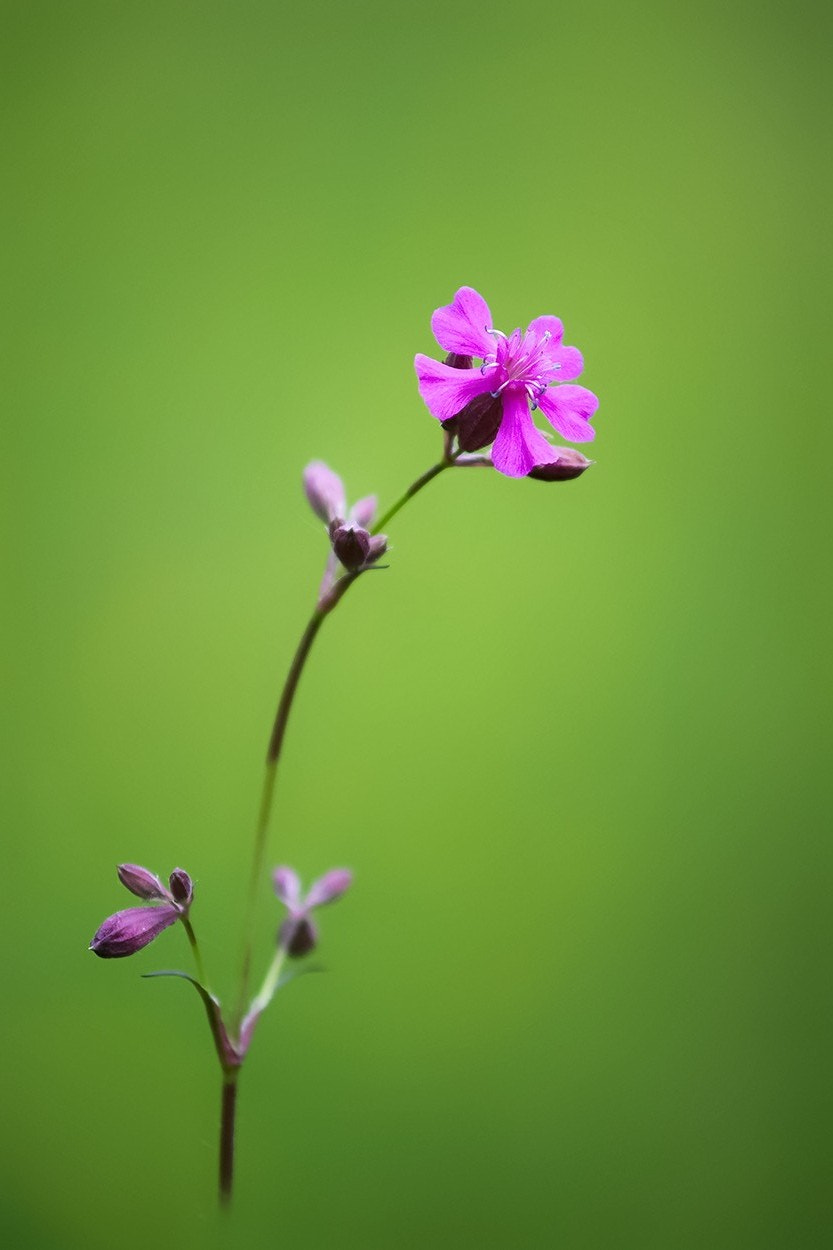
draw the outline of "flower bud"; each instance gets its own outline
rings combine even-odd
[[[487,392],[474,398],[454,417],[442,423],[444,427],[457,434],[459,447],[465,452],[474,452],[494,442],[503,417],[502,396],[496,397]]]
[[[279,931],[279,942],[286,950],[288,955],[294,958],[301,957],[311,952],[316,946],[318,937],[316,928],[312,921],[303,915],[299,917],[291,917],[284,921]]]
[[[337,557],[344,567],[352,571],[359,569],[365,563],[369,553],[371,544],[371,538],[368,532],[361,527],[343,524],[332,527],[331,537],[333,549]]]
[[[168,891],[157,876],[141,866],[130,864],[121,864],[116,868],[119,878],[124,886],[135,895],[141,898],[149,900],[171,898]]]
[[[308,465],[304,471],[303,478],[304,489],[309,503],[316,515],[326,524],[338,516],[344,516],[346,509],[344,486],[339,476],[321,461],[314,461]]]
[[[305,902],[305,907],[310,908],[319,906],[334,901],[343,895],[352,883],[353,875],[351,871],[346,869],[333,869],[312,884],[308,892]]]
[[[558,447],[558,461],[536,466],[526,475],[530,478],[545,481],[561,481],[570,480],[579,476],[595,463],[574,449],[566,447]]]
[[[176,868],[170,875],[169,879],[171,894],[175,902],[182,908],[186,910],[190,907],[193,897],[193,883],[188,873],[180,868]]]
[[[446,356],[444,362],[449,367],[461,369],[467,369],[472,367],[473,361],[472,356],[461,355],[450,351]]]
[[[370,564],[378,560],[387,551],[387,539],[385,535],[372,535],[370,538],[369,550],[365,563]]]
[[[153,941],[161,932],[179,919],[180,909],[172,904],[162,904],[157,906],[132,908],[121,911],[107,918],[96,932],[90,944],[90,949],[98,956],[104,958],[118,958],[132,955]]]

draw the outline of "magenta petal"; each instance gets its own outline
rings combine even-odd
[[[92,939],[89,948],[101,958],[117,958],[132,955],[147,945],[180,917],[179,909],[171,904],[127,909],[116,913],[105,920]]]
[[[563,324],[558,317],[550,315],[545,315],[536,318],[529,324],[528,331],[533,331],[538,334],[549,333],[552,345],[557,346],[561,343],[563,336]]]
[[[481,295],[471,287],[462,287],[456,293],[452,304],[437,309],[432,316],[431,327],[436,340],[443,349],[460,355],[484,358],[494,351],[494,338],[487,332],[494,327],[489,307]]]
[[[529,410],[526,395],[521,392],[505,391],[503,399],[503,419],[492,449],[492,460],[495,467],[503,474],[515,477],[526,476],[534,466],[557,461],[557,452],[533,423]]]
[[[417,374],[420,394],[433,416],[441,421],[448,420],[462,410],[476,396],[489,392],[492,387],[491,370],[482,373],[480,368],[464,369],[453,368],[419,353],[415,358],[415,367]]]
[[[549,380],[555,382],[568,382],[578,377],[582,373],[584,365],[582,354],[577,348],[570,346],[560,346],[549,350],[547,354],[553,363],[554,369],[549,375]]]
[[[282,866],[275,869],[273,875],[273,883],[276,895],[281,902],[291,910],[295,910],[300,906],[301,894],[300,881],[296,872],[288,867]]]
[[[352,881],[352,873],[346,869],[333,869],[312,884],[305,900],[305,908],[313,908],[334,901],[346,892]]]
[[[595,431],[589,422],[599,405],[599,401],[593,393],[581,386],[564,385],[547,388],[538,398],[538,405],[545,416],[559,433],[565,438],[573,442],[591,441],[595,436]]]

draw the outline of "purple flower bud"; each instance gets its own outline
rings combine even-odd
[[[175,905],[166,903],[157,906],[130,908],[116,913],[105,920],[91,940],[90,949],[98,956],[104,958],[118,958],[132,955],[153,941],[161,932],[179,919],[181,910]]]
[[[468,369],[472,367],[473,361],[473,357],[466,355],[461,355],[450,351],[446,356],[444,362],[449,367],[461,369]]]
[[[334,901],[345,893],[351,884],[353,879],[351,871],[346,869],[335,869],[330,871],[311,885],[305,900],[305,907],[309,909]]]
[[[371,535],[368,554],[365,563],[370,564],[378,560],[387,551],[387,539],[385,535]]]
[[[132,864],[120,864],[117,869],[118,875],[123,885],[136,896],[149,900],[158,899],[170,899],[170,894],[159,878],[148,870],[140,866]]]
[[[365,529],[357,526],[344,524],[332,527],[331,537],[333,549],[337,557],[344,567],[352,571],[359,569],[366,562],[370,549],[371,537]]]
[[[286,950],[288,955],[294,958],[302,957],[312,951],[317,944],[318,936],[317,930],[313,922],[305,916],[295,918],[291,917],[284,921],[279,932],[279,942]]]
[[[170,875],[169,879],[171,894],[176,903],[185,911],[190,907],[193,897],[193,883],[188,873],[180,868],[176,868]]]
[[[303,478],[304,489],[309,503],[315,513],[325,524],[337,517],[345,515],[346,509],[344,486],[339,476],[321,461],[314,461],[308,465],[304,471]]]
[[[547,463],[536,466],[526,475],[530,478],[545,481],[559,481],[570,480],[579,476],[595,462],[574,449],[566,447],[557,447],[558,461],[554,463]]]
[[[313,883],[305,898],[302,897],[300,882],[296,873],[289,867],[280,867],[272,874],[276,893],[290,914],[279,929],[278,942],[291,957],[300,957],[310,952],[317,945],[318,933],[310,914],[314,908],[334,901],[345,893],[352,881],[352,873],[346,869],[333,869]]]
[[[452,420],[443,422],[443,427],[457,434],[459,447],[464,451],[473,452],[494,442],[503,417],[503,402],[500,394],[496,397],[487,392],[470,401]]]

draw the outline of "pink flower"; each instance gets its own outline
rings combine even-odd
[[[568,450],[553,446],[534,424],[529,408],[539,409],[558,432],[573,443],[593,440],[595,432],[589,422],[599,405],[596,396],[584,387],[565,384],[580,376],[584,362],[577,348],[562,345],[563,325],[556,316],[541,316],[532,321],[525,332],[516,328],[509,337],[494,329],[490,309],[481,295],[470,287],[459,288],[452,303],[433,312],[432,331],[440,346],[451,355],[444,364],[418,353],[415,363],[420,393],[433,416],[444,423],[450,422],[462,450],[472,452],[493,442],[492,460],[496,468],[507,476],[522,477],[538,466],[558,464]],[[472,368],[472,358],[479,358],[484,363]]]

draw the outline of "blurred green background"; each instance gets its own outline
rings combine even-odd
[[[238,1205],[219,1234],[224,1244],[320,1247],[811,1247],[828,1245],[829,1082],[826,674],[828,470],[829,220],[825,216],[829,10],[818,4],[419,3],[291,6],[249,0],[33,0],[1,4],[4,169],[6,660],[4,1235],[14,1247],[132,1247],[169,1236],[209,1246],[218,1234],[214,1198],[218,1072],[199,1002],[184,984],[140,981],[139,972],[190,964],[178,930],[130,961],[99,963],[85,949],[103,916],[130,903],[113,872],[120,860],[192,871],[199,891],[193,915],[216,988],[231,992],[263,752],[281,681],[318,584],[326,543],[299,490],[302,465],[322,456],[343,474],[352,498],[375,489],[386,504],[438,457],[438,430],[416,394],[412,354],[434,351],[429,314],[464,282],[482,290],[503,330],[555,312],[586,357],[585,383],[601,397],[592,473],[561,487],[466,472],[442,476],[392,524],[390,571],[363,580],[324,628],[300,692],[283,766],[270,856],[312,876],[337,863],[355,868],[354,892],[322,916],[324,977],[301,978],[265,1016],[241,1082]],[[264,884],[259,964],[264,966],[279,910]]]

